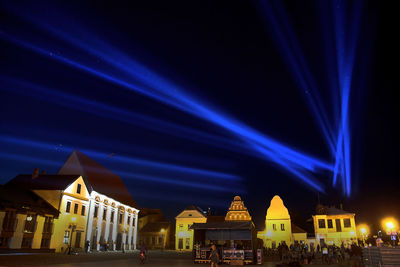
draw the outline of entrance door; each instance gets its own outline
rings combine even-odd
[[[117,234],[116,246],[116,250],[122,250],[122,234],[120,233]]]
[[[81,233],[79,230],[77,233],[76,231],[75,244],[75,248],[80,248],[81,237]]]
[[[183,248],[183,238],[179,238],[178,247],[181,251]]]
[[[336,230],[337,232],[341,232],[342,231],[341,226],[341,224],[340,219],[337,219],[335,220],[336,224]]]

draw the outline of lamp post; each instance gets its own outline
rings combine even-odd
[[[164,249],[164,236],[165,230],[163,227],[161,230],[162,244],[162,252]]]
[[[396,245],[397,229],[398,225],[397,220],[391,217],[390,218],[386,218],[383,220],[382,221],[382,226],[387,229],[387,234],[389,235],[394,246]]]
[[[68,255],[71,255],[72,243],[72,241],[73,233],[76,228],[76,217],[74,217],[70,220],[72,221],[69,225],[70,230],[71,228],[70,242],[69,246]]]

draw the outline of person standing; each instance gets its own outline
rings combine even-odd
[[[211,253],[209,258],[211,262],[211,267],[218,267],[219,257],[218,251],[215,245],[212,245],[211,248]]]

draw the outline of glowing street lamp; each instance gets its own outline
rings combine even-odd
[[[160,232],[161,232],[162,240],[162,251],[164,248],[164,236],[165,230],[163,227]]]
[[[396,237],[397,236],[398,224],[397,220],[392,217],[389,217],[382,220],[382,224],[383,228],[386,228],[387,234],[391,236],[391,240],[393,241],[393,245],[395,245]]]
[[[369,233],[369,229],[368,225],[364,224],[359,224],[357,228],[358,228],[359,236],[360,234],[363,242],[363,245],[365,245],[365,239],[368,237]]]

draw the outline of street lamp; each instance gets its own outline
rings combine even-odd
[[[163,227],[161,230],[162,244],[162,252],[164,248],[164,236],[165,230]]]
[[[71,255],[72,241],[73,233],[76,228],[76,217],[72,217],[71,221],[72,221],[69,225],[69,227],[71,230],[70,242],[69,246],[68,255]]]
[[[387,229],[387,233],[391,238],[391,239],[393,242],[393,246],[395,246],[395,244],[396,240],[398,223],[397,220],[392,217],[389,217],[382,220],[382,226]]]
[[[364,246],[365,244],[365,240],[368,236],[369,232],[369,228],[368,225],[364,224],[361,224],[357,226],[358,230],[358,231],[361,236],[361,237],[363,244]]]

